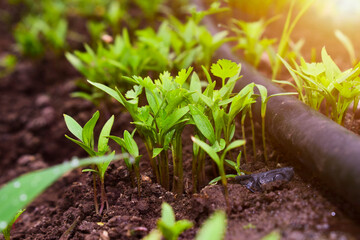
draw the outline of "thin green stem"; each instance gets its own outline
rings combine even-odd
[[[160,164],[159,170],[160,168],[160,174],[161,184],[166,190],[170,190],[169,175],[169,169],[168,156],[168,152],[165,150],[164,150],[160,153],[159,166]]]
[[[263,146],[264,152],[264,156],[266,163],[267,165],[268,163],[268,159],[266,145],[265,129],[265,116],[262,116],[262,136]]]
[[[109,206],[106,193],[105,188],[104,182],[104,178],[100,178],[100,182],[101,194],[101,206],[99,212],[100,216],[103,210],[104,210],[106,204],[106,208],[108,211],[109,207]]]
[[[173,192],[177,194],[182,194],[183,192],[183,169],[182,148],[182,141],[181,137],[182,129],[175,132],[175,136],[172,148],[173,150],[173,154],[172,152],[173,158],[174,175],[173,178]]]
[[[252,140],[253,154],[254,162],[256,159],[256,149],[255,134],[255,130],[253,118],[252,111],[252,109],[250,105],[249,114],[251,127],[252,135]]]
[[[97,173],[94,172],[92,173],[93,177],[93,183],[94,197],[94,201],[95,211],[98,216],[99,214],[99,207],[97,197],[97,183],[96,179]],[[93,164],[92,168],[95,169],[95,167]]]
[[[242,115],[241,121],[242,137],[245,141],[246,138],[245,133],[245,117],[247,115],[244,115],[243,117]],[[243,146],[245,161],[245,163],[248,163],[248,159],[246,145],[245,143]]]

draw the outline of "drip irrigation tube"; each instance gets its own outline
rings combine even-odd
[[[341,196],[355,207],[360,213],[360,137],[352,132],[334,122],[320,113],[312,109],[294,97],[288,96],[279,96],[270,99],[267,105],[266,120],[266,135],[279,146],[284,152],[289,153],[309,168],[317,173],[324,182],[335,192]],[[265,86],[269,95],[285,91],[275,85],[259,73],[251,66],[245,62],[234,56],[229,45],[225,44],[217,51],[215,58],[219,59],[224,58],[229,59],[242,64],[242,72],[243,77],[236,87],[238,91],[251,82]],[[218,28],[209,17],[204,19],[204,23],[210,31],[214,34],[218,32]],[[255,119],[260,119],[260,103],[258,100],[253,109],[255,117]],[[200,9],[204,9],[201,0],[192,0]]]

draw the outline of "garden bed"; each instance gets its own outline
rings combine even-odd
[[[74,229],[69,232],[68,239],[140,239],[149,233],[155,227],[160,215],[162,201],[168,202],[174,209],[177,219],[187,219],[194,222],[194,227],[182,234],[179,239],[192,239],[200,226],[216,209],[226,209],[221,185],[207,185],[197,194],[191,195],[191,156],[192,146],[190,138],[192,128],[187,128],[183,138],[184,148],[185,193],[178,196],[165,190],[155,182],[147,157],[143,159],[140,165],[142,178],[141,197],[138,196],[137,189],[132,187],[125,165],[121,162],[111,164],[106,177],[106,186],[110,207],[103,216],[96,215],[94,210],[91,178],[78,170],[73,171],[58,181],[30,205],[22,215],[12,232],[13,239],[58,239],[74,224]],[[0,184],[4,184],[11,179],[23,173],[60,163],[74,156],[86,156],[83,151],[66,139],[64,135],[67,131],[63,118],[63,113],[69,114],[83,124],[97,109],[87,101],[69,97],[76,88],[74,81],[79,75],[64,58],[57,59],[48,55],[44,60],[33,62],[22,60],[11,75],[0,80],[0,151],[1,155],[0,168]],[[258,159],[251,159],[244,169],[253,172],[260,172],[284,166],[294,166],[295,176],[289,183],[271,184],[261,193],[253,193],[240,184],[230,181],[229,188],[230,209],[227,216],[228,226],[225,239],[258,239],[273,231],[279,231],[284,239],[356,239],[360,237],[359,215],[352,211],[352,207],[328,190],[320,180],[299,163],[293,160],[293,155],[280,155],[281,149],[272,149],[269,166],[265,165],[258,153]],[[111,110],[111,114],[115,114],[114,134],[133,129],[130,115],[116,108]],[[8,29],[1,28],[2,52],[11,47],[12,40]],[[215,177],[210,165],[208,171],[208,181]],[[145,147],[140,145],[140,153],[146,156]]]

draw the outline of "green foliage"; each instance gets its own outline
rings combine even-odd
[[[283,81],[278,81],[276,82],[287,84],[292,86],[298,91],[300,101],[301,100],[314,109],[319,110],[321,104],[325,102],[326,110],[326,114],[331,116],[334,121],[340,124],[343,124],[343,116],[352,102],[353,102],[356,106],[359,100],[360,88],[360,80],[359,76],[360,72],[360,66],[359,64],[352,68],[342,72],[327,53],[324,47],[321,54],[322,56],[322,62],[316,63],[308,63],[303,59],[301,59],[301,66],[295,63],[295,69],[290,66],[284,59],[281,59],[283,63],[290,73],[294,80],[294,84]]]
[[[45,0],[38,5],[34,4],[32,11],[22,19],[16,27],[14,32],[14,36],[18,47],[22,54],[32,57],[37,57],[43,55],[47,49],[51,49],[56,53],[58,53],[67,47],[66,39],[68,30],[68,24],[65,15],[66,6],[64,2],[60,1],[53,1]]]
[[[195,239],[198,240],[219,240],[224,239],[224,238],[226,231],[227,222],[226,220],[226,216],[225,212],[221,211],[217,211],[211,215],[210,218],[205,221],[200,229],[197,234]]]
[[[167,72],[160,74],[159,79],[152,81],[149,77],[143,78],[135,76],[131,79],[136,85],[124,95],[118,89],[114,90],[102,84],[91,82],[90,83],[109,94],[121,103],[129,112],[132,117],[137,130],[145,143],[152,166],[154,174],[157,178],[158,182],[167,189],[170,189],[169,181],[168,158],[168,152],[171,148],[173,154],[174,172],[179,174],[176,179],[181,182],[175,186],[182,186],[182,167],[181,148],[182,144],[181,139],[181,134],[185,125],[188,120],[187,116],[189,109],[187,105],[187,100],[191,94],[183,87],[193,68],[186,70],[181,70],[175,78]],[[141,107],[138,106],[139,96],[142,92],[144,88],[147,104]],[[182,188],[174,191],[182,192]]]
[[[275,94],[268,96],[267,90],[264,86],[260,85],[257,84],[256,86],[258,89],[260,93],[261,99],[261,106],[262,130],[262,139],[263,143],[264,157],[267,163],[268,161],[267,150],[266,145],[265,126],[265,120],[266,114],[267,104],[270,99],[271,98],[277,96],[294,95],[298,93],[288,92]]]
[[[190,221],[186,220],[182,220],[176,221],[174,213],[170,205],[165,202],[162,205],[162,215],[157,224],[158,228],[151,231],[151,233],[143,239],[146,240],[161,240],[163,236],[167,240],[176,240],[181,233],[187,229],[191,228],[193,225]],[[199,230],[196,236],[195,240],[220,240],[224,238],[226,231],[226,227],[227,223],[226,216],[225,212],[221,211],[216,211],[205,221]]]
[[[260,239],[262,240],[279,240],[281,239],[281,235],[279,231],[277,230],[275,230],[271,232],[265,236]]]
[[[71,117],[65,114],[64,115],[65,122],[69,130],[78,140],[65,135],[65,137],[77,144],[85,150],[91,157],[98,156],[102,156],[106,154],[111,150],[108,144],[108,137],[110,133],[114,120],[114,116],[111,117],[104,125],[100,133],[98,140],[97,148],[95,148],[94,133],[94,129],[97,122],[99,118],[99,112],[97,111],[87,123],[82,127]],[[105,161],[96,165],[96,168],[88,169],[83,170],[83,172],[92,172],[98,175],[100,180],[101,194],[101,207],[99,211],[97,205],[96,188],[96,177],[93,178],[94,184],[94,196],[95,206],[96,212],[101,214],[105,203],[108,210],[108,204],[104,184],[104,180],[106,171],[112,159],[108,157],[107,161]],[[110,155],[114,156],[115,152]]]
[[[181,233],[187,229],[191,228],[193,225],[190,221],[186,220],[182,220],[176,221],[174,212],[171,206],[165,202],[162,204],[162,208],[161,219],[159,219],[157,224],[158,228],[166,240],[176,240]]]
[[[308,0],[301,6],[300,10],[294,18],[295,19],[291,20],[293,12],[295,5],[295,1],[293,0],[290,6],[284,27],[278,46],[276,55],[274,52],[273,56],[270,56],[273,73],[272,74],[272,80],[276,79],[276,78],[279,73],[281,69],[281,60],[278,56],[284,59],[288,59],[294,61],[298,56],[299,51],[291,52],[290,47],[291,40],[290,36],[295,27],[297,23],[304,14],[310,7],[313,4],[314,0]],[[298,44],[295,44],[296,48],[300,48]],[[301,42],[300,45],[301,47]]]
[[[248,22],[240,20],[234,20],[235,26],[232,30],[237,34],[238,42],[234,49],[244,49],[244,54],[245,60],[252,64],[256,69],[260,62],[261,58],[265,52],[269,52],[270,47],[275,43],[276,39],[263,38],[262,36],[267,26],[275,20],[277,19],[277,16],[266,21],[262,19],[255,22]]]
[[[221,178],[222,183],[225,189],[225,197],[227,205],[228,207],[228,199],[227,180],[224,167],[224,164],[226,153],[233,149],[244,145],[245,144],[245,140],[237,140],[232,142],[225,148],[220,156],[217,154],[218,150],[216,146],[211,146],[197,138],[193,137],[191,137],[192,141],[205,151],[217,165],[218,167]]]
[[[33,200],[54,182],[64,174],[69,171],[82,166],[86,166],[92,164],[100,164],[109,161],[109,159],[115,160],[119,160],[124,156],[120,155],[113,156],[107,156],[88,158],[83,159],[73,158],[70,162],[66,162],[46,169],[34,171],[23,175],[17,178],[12,180],[0,188],[0,200],[2,204],[0,206],[0,231],[6,228],[11,222],[19,211],[19,210],[24,208]]]
[[[24,211],[26,210],[24,209],[20,209],[22,210],[19,210],[17,214],[16,214],[12,220],[7,226],[6,228],[2,230],[3,235],[5,239],[6,240],[10,240],[10,233],[13,225]]]

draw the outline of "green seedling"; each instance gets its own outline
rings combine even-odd
[[[96,157],[80,159],[76,158],[58,165],[45,169],[34,171],[23,175],[17,178],[12,180],[0,188],[0,202],[2,203],[0,206],[0,231],[3,231],[11,222],[19,211],[19,209],[23,209],[54,182],[67,172],[80,167],[95,164],[101,164],[110,160],[121,160],[125,155],[118,155],[112,156],[107,155],[107,156]]]
[[[193,74],[190,84],[190,91],[196,92],[192,96],[193,106],[190,105],[190,111],[192,118],[192,122],[196,127],[195,136],[201,140],[204,141],[208,140],[212,146],[216,145],[219,151],[223,150],[232,137],[235,130],[235,126],[232,122],[233,118],[225,117],[227,109],[227,105],[231,102],[229,99],[236,82],[240,77],[241,66],[229,60],[223,59],[212,65],[211,69],[214,75],[221,78],[222,82],[222,86],[220,90],[215,90],[216,81],[212,80],[208,71],[203,67],[204,72],[209,84],[203,92],[202,91],[201,82],[196,74]],[[195,144],[193,146],[193,161],[192,165],[193,187],[193,192],[197,191],[198,184],[202,186],[204,177],[204,168],[205,152]],[[221,138],[224,131],[225,140]]]
[[[45,51],[45,48],[51,48],[56,54],[66,48],[67,22],[65,18],[60,14],[57,15],[57,17],[51,16],[50,18],[50,13],[44,13],[43,17],[34,16],[30,15],[23,19],[18,25],[15,30],[14,35],[17,45],[19,49],[24,55],[32,57],[37,57],[43,55]]]
[[[217,164],[221,178],[222,183],[224,188],[224,194],[227,206],[229,207],[228,193],[227,184],[227,180],[225,171],[224,166],[225,157],[228,151],[239,147],[244,145],[245,144],[245,140],[237,140],[230,143],[222,152],[220,156],[217,154],[218,150],[215,146],[211,146],[204,142],[192,136],[191,138],[194,143],[196,144],[205,151],[216,164]]]
[[[174,17],[170,16],[170,26],[174,29],[171,41],[176,57],[174,63],[177,69],[187,68],[193,64],[205,66],[206,69],[209,69],[212,57],[217,49],[226,42],[233,40],[233,38],[227,37],[228,33],[227,31],[222,31],[212,36],[209,30],[205,26],[200,25],[200,21],[207,15],[225,11],[228,9],[220,8],[218,2],[211,5],[210,9],[202,12],[200,11],[192,11],[192,15],[188,18],[186,22],[184,23]]]
[[[279,73],[281,69],[281,60],[276,56],[280,56],[281,58],[288,59],[292,58],[291,59],[295,60],[294,56],[290,56],[295,54],[289,50],[290,46],[291,40],[290,36],[296,25],[300,19],[309,8],[313,4],[314,0],[307,1],[302,5],[300,10],[293,20],[291,20],[295,4],[295,0],[292,0],[288,14],[285,23],[281,38],[280,39],[277,50],[277,54],[273,54],[272,59],[272,71],[273,69],[272,76],[272,80],[276,79],[276,78]]]
[[[174,174],[173,191],[177,193],[182,193],[183,187],[182,147],[181,134],[188,120],[187,114],[189,113],[188,100],[191,93],[182,87],[192,71],[192,67],[187,70],[181,70],[175,78],[167,72],[160,74],[159,79],[152,81],[150,77],[142,78],[136,75],[131,79],[135,84],[134,88],[123,95],[118,89],[114,90],[102,84],[90,82],[93,86],[97,87],[112,96],[128,110],[133,119],[133,124],[135,124],[137,131],[142,138],[146,146],[154,174],[158,182],[166,189],[170,190],[169,175],[169,162],[168,151],[172,150],[172,157],[174,169]],[[141,107],[138,106],[139,96],[142,92],[144,88],[145,96],[148,104]]]
[[[198,240],[220,240],[224,239],[225,236],[227,223],[226,216],[225,212],[219,210],[214,213],[205,221],[200,229],[197,234],[195,239]]]
[[[236,172],[236,174],[226,174],[226,178],[228,179],[231,178],[235,178],[237,176],[245,175],[245,174],[240,168],[240,163],[242,152],[240,151],[236,159],[236,162],[226,159],[225,158],[225,163],[235,170]],[[221,180],[221,176],[215,178],[208,183],[211,185],[216,184],[217,182]]]
[[[260,239],[262,240],[281,240],[281,235],[279,231],[277,230],[275,230],[271,232],[265,236]]]
[[[266,114],[267,104],[270,99],[271,98],[277,96],[294,95],[298,93],[292,93],[294,92],[281,93],[275,94],[268,96],[267,90],[264,86],[256,84],[257,89],[258,88],[261,98],[261,116],[262,122],[261,120],[262,132],[262,138],[264,154],[264,157],[266,161],[267,164],[268,162],[268,158],[267,153],[266,142],[265,123],[265,118]]]
[[[334,35],[335,33],[335,35],[345,48],[347,52],[349,55],[350,61],[353,66],[355,66],[357,62],[357,59],[355,53],[355,49],[351,41],[348,36],[347,36],[342,32],[339,30],[335,30]]]
[[[69,130],[78,140],[65,135],[67,138],[80,146],[92,157],[97,156],[102,156],[108,153],[110,149],[107,136],[109,136],[114,120],[114,116],[111,117],[104,125],[100,133],[98,140],[97,149],[95,149],[94,138],[94,129],[99,116],[98,110],[87,123],[82,127],[72,118],[64,113],[65,122]],[[83,170],[83,172],[93,172],[94,201],[96,213],[101,215],[106,203],[106,208],[109,208],[104,185],[105,173],[108,167],[111,162],[111,158],[109,158],[108,161],[100,163],[90,169]],[[99,211],[98,207],[97,198],[96,179],[97,174],[100,180],[101,198],[101,206]],[[114,152],[110,155],[113,156]]]
[[[349,69],[343,72],[339,68],[327,53],[325,48],[323,48],[321,54],[322,58],[322,62],[316,63],[308,63],[303,59],[301,59],[301,66],[295,63],[295,69],[290,66],[284,59],[281,59],[293,78],[295,83],[294,84],[284,81],[277,81],[277,82],[293,86],[297,91],[300,99],[308,105],[318,111],[323,102],[325,102],[326,111],[326,115],[330,115],[333,120],[339,124],[343,124],[343,116],[352,102],[354,102],[354,106],[357,107],[360,92],[360,78],[358,77],[360,73],[360,64],[356,65],[354,69]]]
[[[245,60],[252,64],[256,68],[257,68],[264,53],[269,52],[269,48],[276,42],[276,39],[263,38],[262,36],[267,26],[274,21],[278,19],[278,17],[274,17],[266,21],[262,19],[258,21],[254,22],[248,22],[240,20],[234,20],[235,27],[231,29],[237,34],[238,42],[234,49],[240,49],[244,50],[244,54]]]
[[[216,82],[212,80],[208,71],[204,67],[203,69],[209,83],[206,89],[202,92],[201,87],[201,83],[196,74],[193,76],[190,83],[190,90],[196,92],[192,96],[193,101],[196,106],[190,106],[190,111],[194,125],[196,126],[195,136],[202,141],[208,140],[212,146],[217,146],[217,151],[222,151],[233,139],[235,131],[235,118],[241,111],[243,119],[243,121],[251,106],[257,96],[253,92],[254,84],[250,84],[233,96],[232,92],[237,81],[241,78],[240,74],[241,66],[229,60],[222,59],[211,66],[211,71],[214,76],[221,78],[221,82],[222,86],[219,90],[215,90]],[[193,191],[196,192],[198,182],[202,182],[202,175],[205,155],[203,154],[203,150],[194,143],[193,150]],[[231,156],[232,161],[236,160]]]
[[[158,228],[166,240],[174,240],[178,239],[178,236],[184,231],[192,227],[193,225],[190,221],[186,220],[182,220],[176,221],[174,212],[171,206],[165,202],[162,204],[161,219],[158,220],[157,224]]]
[[[174,213],[170,205],[164,202],[162,205],[162,216],[158,223],[158,228],[151,231],[143,240],[161,240],[163,236],[166,239],[178,239],[179,234],[180,234],[185,230],[192,227],[192,223],[186,220],[175,221]],[[196,236],[195,240],[221,240],[225,237],[227,223],[226,216],[225,212],[218,210],[209,217],[203,224],[199,230]]]
[[[135,130],[130,134],[126,129],[124,132],[124,137],[122,138],[115,136],[109,136],[109,138],[113,140],[121,146],[123,152],[125,152],[129,154],[129,158],[124,158],[125,163],[132,177],[130,178],[134,186],[135,182],[134,178],[136,177],[137,181],[138,194],[140,195],[140,189],[141,181],[139,165],[140,160],[142,156],[143,155],[139,155],[139,150],[137,144],[134,139],[133,137],[135,132]],[[135,173],[135,177],[134,175],[133,173]]]
[[[12,220],[6,227],[6,228],[2,230],[3,235],[5,239],[5,240],[9,240],[11,239],[10,237],[10,233],[12,228],[14,224],[18,219],[20,216],[25,210],[26,209],[22,209],[18,211],[18,212]]]

